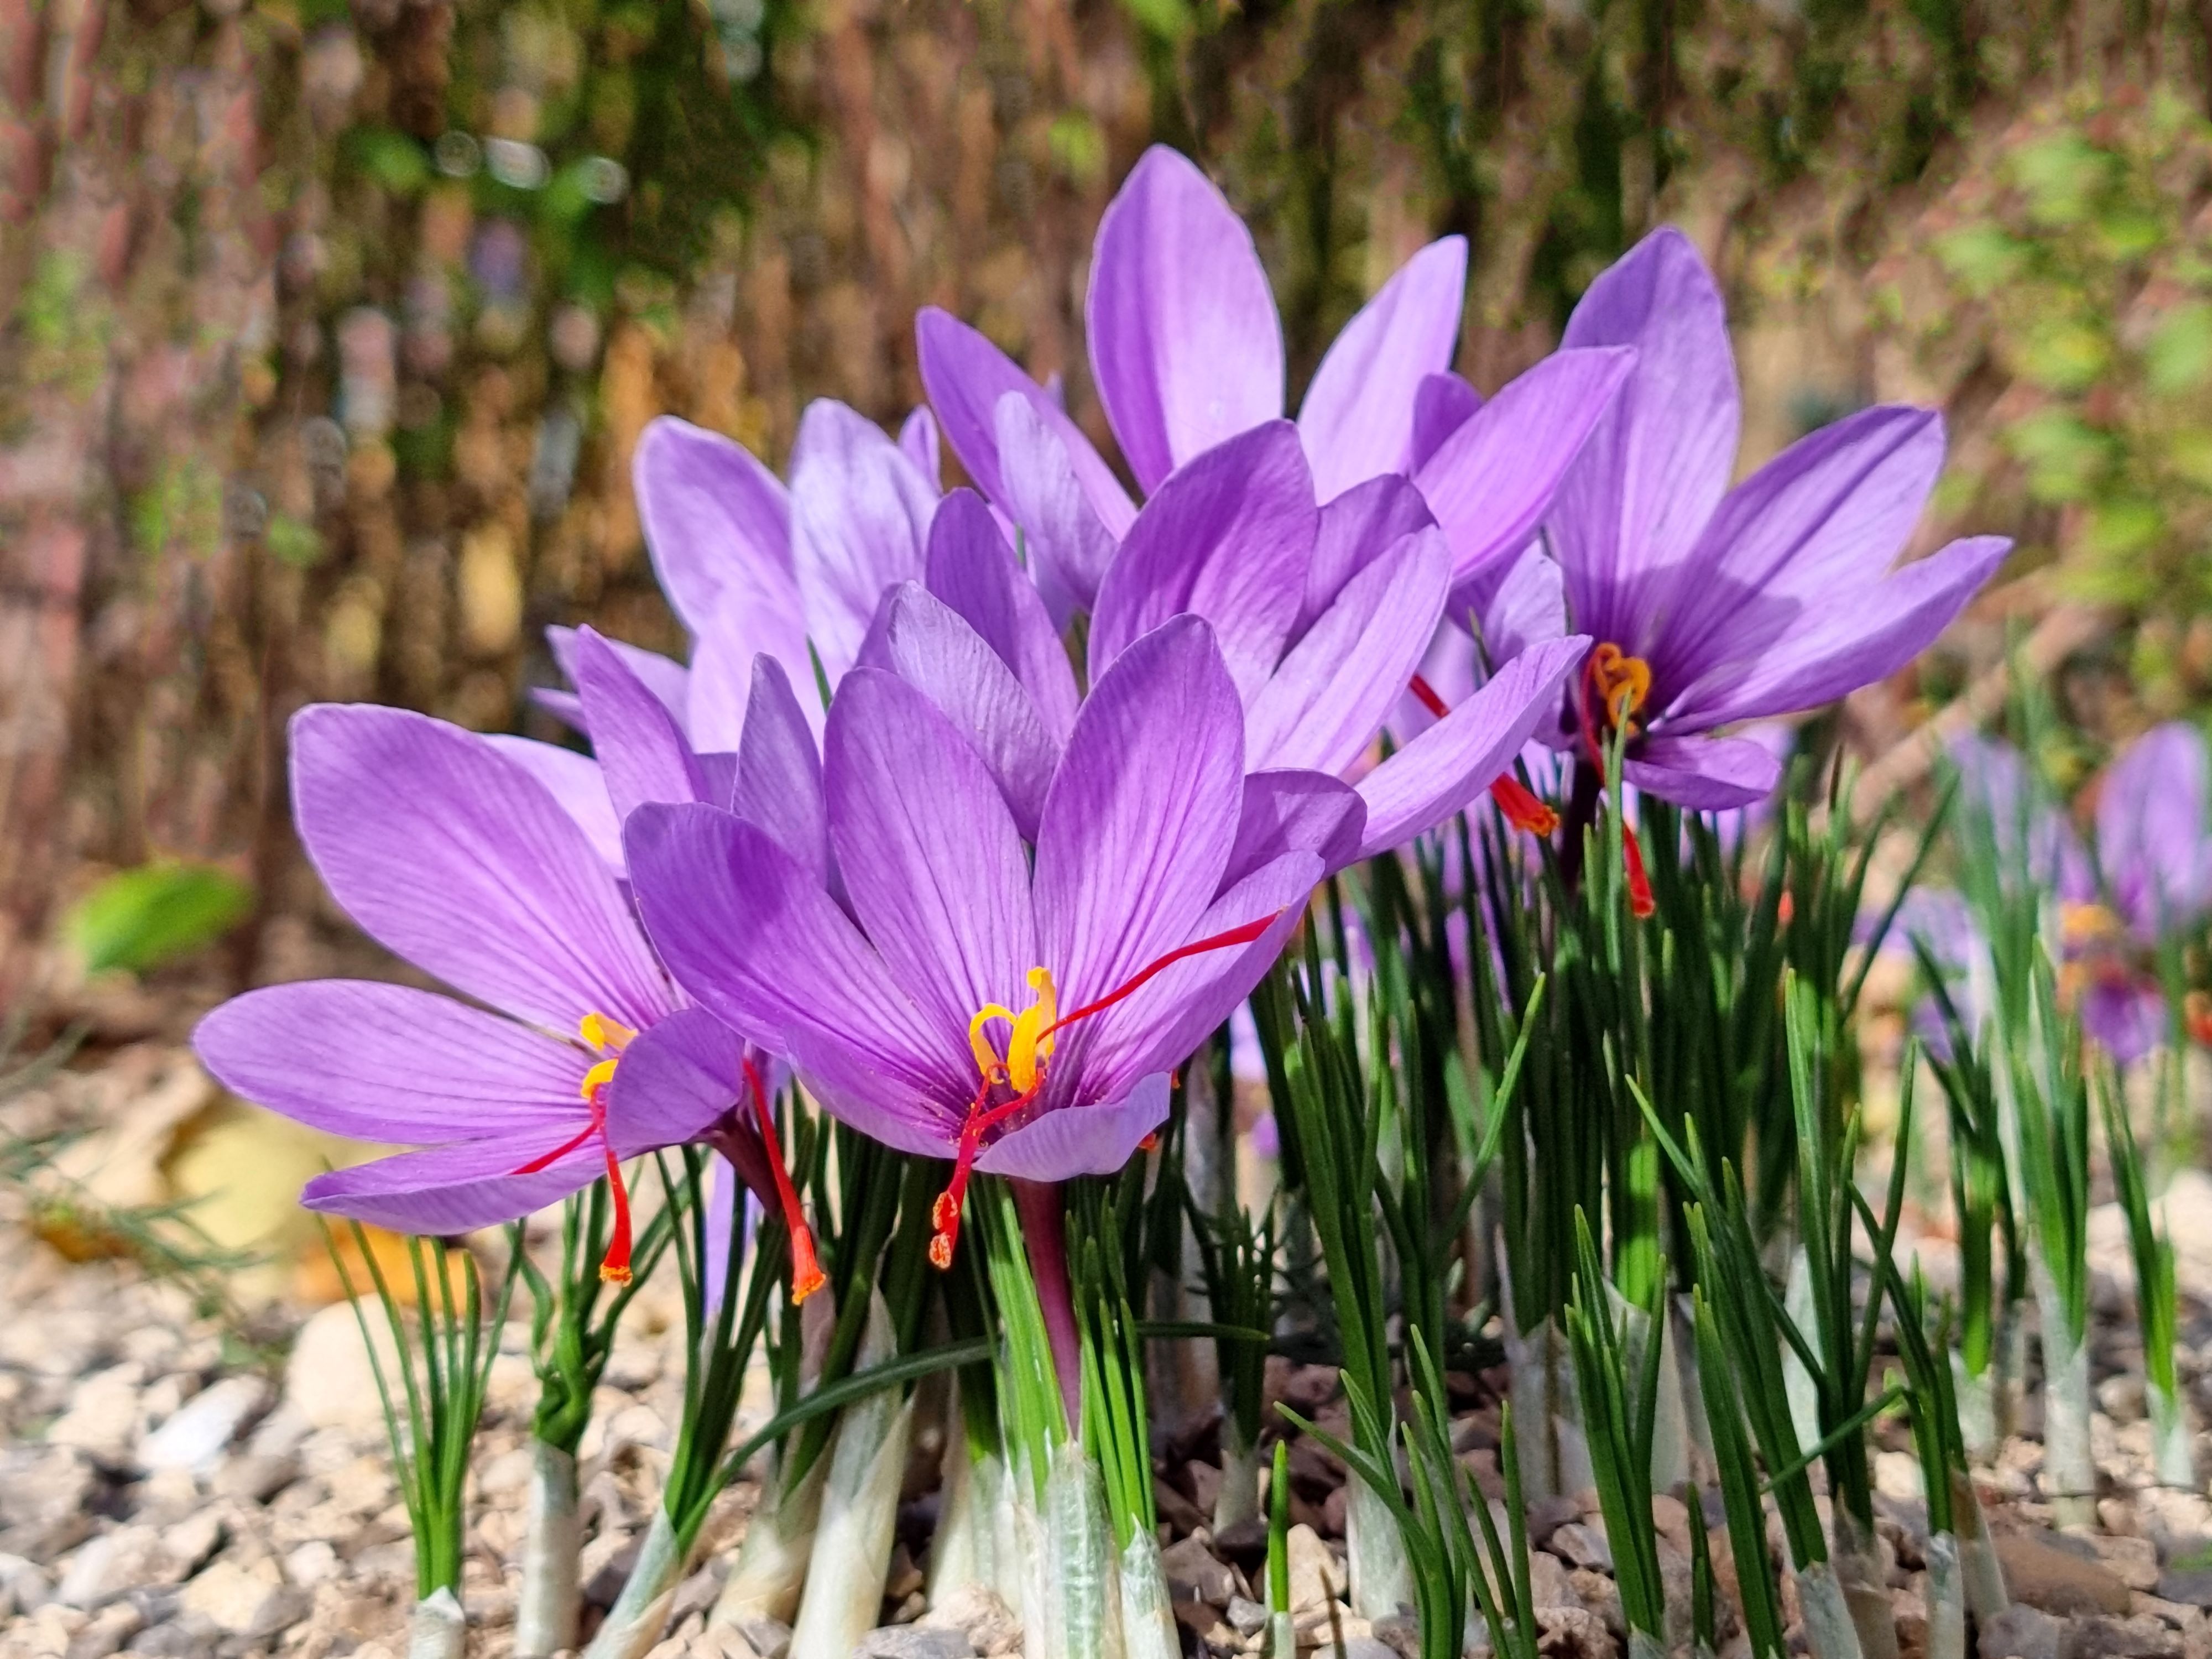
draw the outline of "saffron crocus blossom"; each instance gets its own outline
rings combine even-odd
[[[360,1139],[422,1147],[311,1180],[303,1203],[403,1231],[452,1234],[518,1218],[607,1176],[616,1200],[616,1228],[603,1273],[626,1277],[631,1238],[621,1162],[708,1133],[741,1097],[734,1073],[720,1088],[665,1086],[709,1036],[659,967],[594,836],[530,767],[479,736],[404,710],[327,704],[302,711],[291,724],[295,823],[331,893],[367,933],[483,1006],[400,985],[338,980],[288,984],[246,993],[210,1013],[194,1036],[209,1069],[234,1092],[322,1130]],[[617,808],[693,763],[665,708],[597,637],[586,633],[578,651],[580,694],[600,738],[605,785]],[[810,1287],[803,1224],[794,1212],[795,1290]]]
[[[641,909],[663,960],[700,1004],[750,1041],[790,1058],[811,1093],[832,1115],[898,1150],[955,1160],[933,1255],[949,1261],[968,1172],[976,1169],[1042,1182],[1116,1170],[1167,1114],[1169,1075],[1249,992],[1280,947],[1324,866],[1308,845],[1246,815],[1243,716],[1234,683],[1205,624],[1182,617],[1125,650],[1083,705],[1047,787],[1033,842],[1024,835],[973,744],[927,696],[890,672],[864,666],[845,677],[828,718],[824,775],[830,836],[851,902],[848,914],[798,860],[745,819],[704,805],[649,806],[633,815],[625,834]]]
[[[1673,228],[1655,232],[1599,278],[1576,307],[1565,335],[1566,347],[1633,346],[1638,360],[1621,392],[1560,485],[1546,520],[1573,627],[1597,641],[1564,708],[1556,742],[1589,753],[1626,723],[1627,780],[1658,796],[1695,809],[1741,806],[1771,792],[1779,774],[1772,755],[1724,729],[1826,703],[1899,669],[1937,635],[2001,562],[2009,544],[2001,538],[1967,538],[1893,570],[1942,467],[1945,439],[1936,411],[1894,406],[1869,409],[1810,434],[1731,489],[1741,414],[1721,295],[1692,244]]]
[[[1376,486],[1412,476],[1450,547],[1454,587],[1481,583],[1492,566],[1526,545],[1558,481],[1626,371],[1627,354],[1612,349],[1555,354],[1486,403],[1450,374],[1465,284],[1466,245],[1454,235],[1418,252],[1346,325],[1326,353],[1304,396],[1295,425],[1317,501],[1327,506],[1366,495],[1356,512],[1374,517],[1404,512],[1403,492]],[[1207,453],[1284,416],[1285,359],[1279,319],[1251,236],[1218,191],[1186,157],[1157,146],[1140,160],[1100,222],[1085,313],[1095,381],[1124,458],[1147,497]],[[1091,607],[1137,512],[1126,490],[1056,400],[982,336],[941,311],[925,309],[916,321],[922,380],[956,453],[992,503],[1024,532],[1041,586],[1059,617]]]

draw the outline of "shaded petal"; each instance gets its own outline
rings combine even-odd
[[[815,665],[808,650],[804,621],[795,586],[783,610],[773,612],[763,608],[732,606],[694,643],[687,724],[695,747],[702,752],[731,752],[739,746],[747,715],[756,659],[763,656],[774,661],[805,691],[800,704],[811,732],[817,737],[826,714],[817,686]]]
[[[1321,508],[1315,545],[1291,638],[1301,638],[1358,570],[1405,537],[1435,522],[1419,491],[1407,479],[1389,474],[1358,484]]]
[[[712,806],[652,805],[639,809],[625,824],[625,851],[641,911],[670,971],[701,1006],[764,1049],[799,1060],[803,1045],[824,1054],[833,1049],[897,1081],[911,1103],[936,1093],[964,1102],[972,1066],[962,1028],[951,1032],[932,1025],[896,986],[881,957],[814,876],[758,827]]]
[[[1349,768],[1370,745],[1418,668],[1441,617],[1449,577],[1450,551],[1441,532],[1432,527],[1409,535],[1355,575],[1281,664],[1251,705],[1247,723],[1248,767],[1304,768],[1334,774]]]
[[[818,399],[804,411],[791,460],[793,564],[808,633],[833,685],[853,661],[887,586],[922,577],[927,529],[937,502],[936,491],[899,447],[871,422],[842,404]]]
[[[633,486],[641,523],[657,576],[677,615],[695,635],[704,632],[727,598],[774,599],[789,590],[791,567],[790,504],[785,487],[763,463],[732,440],[665,415],[649,422],[637,444],[632,464]]]
[[[1317,496],[1325,503],[1359,482],[1406,468],[1413,447],[1416,401],[1424,378],[1449,369],[1457,343],[1465,287],[1468,249],[1465,239],[1454,234],[1432,242],[1409,258],[1338,334],[1316,369],[1302,401],[1297,424],[1312,467]]]
[[[761,827],[822,884],[829,883],[831,869],[820,759],[812,734],[782,665],[765,655],[754,659],[752,685],[747,700],[744,728],[737,752],[736,776],[727,804],[732,812]]]
[[[1537,645],[1505,665],[1465,702],[1360,781],[1357,787],[1366,803],[1368,817],[1359,855],[1364,858],[1393,848],[1437,825],[1463,808],[1502,773],[1541,722],[1556,715],[1561,685],[1589,647],[1588,638],[1580,635]]]
[[[623,874],[620,826],[599,763],[590,756],[558,745],[505,734],[485,734],[483,740],[507,758],[522,767],[546,788],[585,834],[594,850],[612,873]]]
[[[2164,996],[2155,985],[2096,978],[2092,980],[2079,1000],[2083,1031],[2109,1051],[2115,1061],[2124,1067],[2144,1057],[2166,1039],[2168,1024]]]
[[[963,489],[948,495],[932,526],[927,550],[927,584],[929,592],[955,611],[991,647],[1025,688],[1055,744],[1063,744],[1073,727],[1079,696],[1072,665],[1035,585],[1025,576],[988,507],[973,492]]]
[[[1568,625],[1564,577],[1557,564],[1533,546],[1504,568],[1502,578],[1483,593],[1479,584],[1455,591],[1448,604],[1455,618],[1471,610],[1480,622],[1484,642],[1492,662],[1509,661],[1535,643],[1565,637]]]
[[[1221,884],[1224,891],[1243,881],[1261,867],[1293,851],[1311,852],[1321,859],[1325,869],[1338,869],[1353,861],[1364,828],[1365,804],[1355,788],[1334,777],[1307,770],[1262,770],[1246,775],[1236,839]]]
[[[953,1157],[973,1092],[974,1062],[968,1059],[966,1077],[924,1091],[899,1069],[880,1063],[824,1034],[811,1030],[793,1032],[789,1054],[810,1095],[833,1117],[895,1151],[940,1158]]]
[[[681,726],[685,720],[690,697],[690,672],[684,664],[640,647],[602,636],[603,642],[667,709]],[[579,629],[550,625],[544,631],[548,647],[562,672],[572,685],[575,683],[575,653]],[[588,733],[578,703],[576,715],[569,721],[578,731]],[[541,697],[561,696],[556,693],[540,693]]]
[[[1249,233],[1212,183],[1184,156],[1157,144],[1140,158],[1102,218],[1096,239],[1086,305],[1086,334],[1098,392],[1129,468],[1147,494],[1184,463],[1237,434],[1284,414],[1284,349],[1280,326],[1266,275]]]
[[[574,672],[593,745],[617,822],[646,800],[683,801],[706,799],[706,786],[701,768],[674,717],[620,661],[594,629],[582,629],[576,645]]]
[[[932,405],[956,454],[988,499],[1012,507],[1001,471],[996,411],[1000,400],[1009,392],[1019,392],[1047,429],[1058,438],[1086,500],[1109,536],[1117,541],[1135,517],[1135,506],[1103,459],[1063,410],[1054,392],[1039,386],[983,335],[933,306],[923,308],[915,320],[920,368]]]
[[[1319,526],[1310,478],[1294,426],[1278,420],[1231,439],[1182,469],[1160,488],[1139,516],[1103,581],[1088,639],[1090,664],[1094,682],[1133,641],[1180,613],[1194,613],[1212,625],[1221,656],[1245,700],[1255,696],[1281,657],[1299,609]]]
[[[919,405],[911,410],[899,430],[898,444],[921,477],[933,490],[941,491],[942,470],[939,428],[933,414],[927,405]]]
[[[893,978],[928,1021],[965,1036],[969,1018],[987,1003],[1025,1006],[1025,974],[1037,961],[1026,850],[994,779],[969,739],[924,692],[889,673],[864,667],[848,676],[832,709],[825,746],[825,781],[834,850],[856,914]],[[965,629],[917,587],[902,589]],[[976,652],[1005,672],[979,641]]]
[[[1479,391],[1457,374],[1449,372],[1425,375],[1416,390],[1412,439],[1404,470],[1410,475],[1417,472],[1427,464],[1445,441],[1479,410],[1484,401]]]
[[[328,980],[292,983],[250,991],[222,1005],[202,1019],[193,1034],[193,1046],[210,1072],[232,1093],[326,1133],[368,1141],[434,1143],[492,1133],[580,1128],[587,1115],[580,1085],[594,1058],[580,1048],[435,993],[382,982]]]
[[[595,1139],[530,1176],[514,1172],[573,1138],[574,1130],[532,1137],[472,1140],[391,1157],[315,1176],[304,1188],[300,1202],[310,1210],[342,1214],[398,1232],[453,1236],[512,1221],[538,1212],[583,1188],[605,1172],[605,1152]]]
[[[984,1173],[1044,1182],[1057,1182],[1085,1175],[1110,1175],[1125,1166],[1140,1145],[1168,1116],[1171,1101],[1170,1078],[1163,1072],[1139,1079],[1121,1099],[1111,1103],[1071,1106],[1044,1112],[1031,1121],[1001,1136],[976,1158],[974,1167]]]
[[[1191,929],[1217,890],[1234,841],[1243,795],[1243,712],[1210,633],[1202,621],[1187,617],[1170,621],[1125,651],[1086,699],[1045,805],[1036,850],[1034,889],[1040,960],[1055,971],[1062,1008],[1076,1007],[1120,986],[1140,969],[1194,937]]]
[[[1654,735],[1639,744],[1632,758],[1623,759],[1624,781],[1638,788],[1692,810],[1718,811],[1745,807],[1768,798],[1780,782],[1782,767],[1775,754],[1759,742],[1745,738],[1668,738]]]
[[[1740,403],[1723,301],[1697,250],[1680,232],[1669,227],[1656,230],[1597,278],[1578,303],[1564,333],[1565,348],[1633,346],[1638,356],[1637,371],[1559,491],[1548,523],[1580,629],[1641,655],[1648,643],[1636,629],[1651,614],[1729,487],[1739,439]]]
[[[2112,765],[2099,789],[2096,817],[2099,854],[2115,902],[2141,938],[2152,943],[2201,913],[2212,896],[2212,842],[2205,823],[2208,760],[2204,738],[2193,726],[2175,720],[2154,727],[2130,744]]]
[[[1019,528],[1039,586],[1051,598],[1056,618],[1095,606],[1099,585],[1118,545],[1084,489],[1066,443],[1028,397],[1010,392],[1000,398],[994,414],[1003,492],[1000,499],[1006,514]]]
[[[1030,696],[1000,658],[960,617],[917,583],[906,583],[886,593],[880,619],[863,648],[860,665],[887,672],[920,692],[951,726],[987,769],[1023,840],[1032,839],[1062,747],[1048,732]]]
[[[2002,562],[2011,544],[2007,538],[1985,537],[1957,540],[1927,558],[1905,566],[1844,607],[1818,607],[1737,677],[1715,677],[1694,695],[1686,696],[1654,724],[1655,731],[1701,730],[1738,720],[1778,715],[1816,707],[1894,673],[1934,641]]]
[[[700,1008],[680,1010],[635,1039],[622,1054],[606,1092],[606,1132],[619,1158],[625,1160],[652,1150],[696,1140],[735,1106],[750,1114],[743,1070],[746,1044],[737,1033]]]
[[[1528,545],[1577,457],[1607,412],[1635,363],[1633,352],[1608,349],[1556,352],[1510,383],[1455,431],[1421,468],[1415,479],[1437,522],[1451,540],[1455,577],[1463,581]]]
[[[619,888],[582,830],[538,781],[473,734],[408,711],[362,705],[314,705],[295,714],[290,727],[295,820],[311,857],[335,898],[365,931],[408,961],[479,1000],[552,1031],[573,1032],[584,1014],[596,1012],[641,1030],[675,1005]]]

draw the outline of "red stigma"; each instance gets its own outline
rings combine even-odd
[[[1433,715],[1439,720],[1446,718],[1451,711],[1444,702],[1422,675],[1415,674],[1409,682],[1409,689],[1413,696]]]
[[[608,1084],[595,1085],[589,1098],[590,1118],[585,1128],[569,1140],[510,1172],[515,1176],[538,1174],[584,1146],[595,1136],[600,1140],[614,1210],[612,1237],[599,1268],[601,1279],[612,1284],[629,1284],[632,1278],[633,1227],[629,1201],[620,1166],[605,1133],[605,1098]]]
[[[1624,821],[1622,824],[1624,857],[1632,914],[1638,921],[1648,920],[1656,911],[1656,902],[1635,830]]]
[[[1557,811],[1509,774],[1498,778],[1490,787],[1490,795],[1510,824],[1540,838],[1547,837],[1559,828],[1559,819]]]
[[[761,1133],[788,1235],[791,1254],[791,1302],[800,1303],[823,1286],[827,1279],[818,1263],[815,1243],[781,1151],[772,1109],[757,1068],[749,1056],[741,1062],[754,1101]]]

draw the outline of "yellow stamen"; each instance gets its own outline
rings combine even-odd
[[[1051,1057],[1055,1041],[1049,1030],[1057,1018],[1056,988],[1048,969],[1034,966],[1026,976],[1036,998],[1032,1004],[1015,1018],[1006,1060],[1009,1081],[1018,1091],[1026,1093],[1036,1085],[1041,1062]]]
[[[1003,1069],[1002,1063],[982,1028],[993,1018],[1002,1018],[1015,1024],[1018,1018],[1012,1010],[995,1003],[986,1005],[972,1017],[969,1029],[969,1039],[973,1054],[982,1075],[988,1079],[998,1078]]]
[[[604,1054],[611,1051],[619,1054],[638,1035],[635,1030],[597,1012],[586,1013],[580,1022],[579,1030],[582,1040],[587,1046]]]
[[[1615,643],[1600,643],[1592,652],[1588,672],[1601,705],[1615,726],[1629,726],[1629,717],[1640,710],[1650,696],[1652,680],[1651,668],[1643,658],[1626,654]]]
[[[2119,937],[2125,930],[2119,919],[2108,907],[2095,903],[2066,904],[2062,912],[2062,931],[2065,944],[2075,945]]]
[[[580,1092],[586,1100],[591,1100],[597,1091],[610,1084],[617,1065],[617,1059],[612,1057],[599,1060],[588,1070],[581,1082]]]

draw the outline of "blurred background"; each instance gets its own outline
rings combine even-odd
[[[1885,781],[1914,781],[1913,729],[1997,708],[2008,641],[2061,690],[2057,775],[2078,779],[2148,720],[2200,710],[2212,688],[2212,4],[2153,0],[0,0],[0,1003],[43,1030],[79,1021],[106,1042],[181,1036],[197,1010],[241,984],[364,964],[289,837],[283,789],[283,722],[307,700],[378,698],[483,728],[556,732],[526,691],[554,678],[542,627],[580,621],[667,651],[682,638],[653,586],[627,479],[639,430],[664,410],[732,434],[779,466],[805,402],[835,396],[891,423],[920,398],[910,320],[928,302],[973,319],[1038,374],[1064,374],[1071,407],[1104,446],[1079,322],[1091,231],[1119,177],[1154,140],[1197,155],[1253,226],[1282,302],[1295,386],[1340,323],[1405,255],[1438,233],[1466,233],[1474,257],[1459,368],[1488,390],[1546,351],[1591,276],[1656,222],[1686,226],[1729,289],[1748,397],[1746,468],[1808,429],[1875,399],[1941,404],[1950,417],[1952,464],[1923,545],[1969,526],[2019,538],[2005,577],[1913,675],[1854,700],[1846,733]]]

